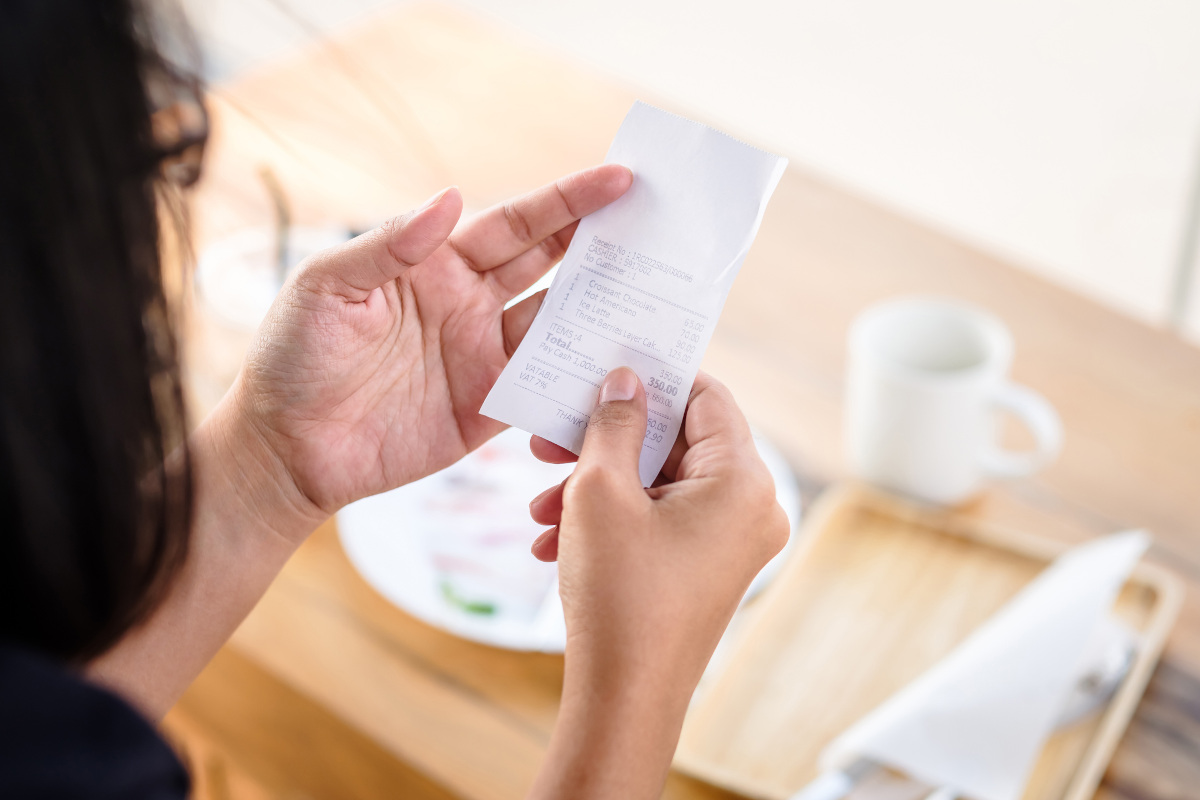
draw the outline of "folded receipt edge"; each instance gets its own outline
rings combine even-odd
[[[485,400],[479,413],[547,439],[578,454],[604,373],[619,366],[633,367],[647,389],[649,417],[639,470],[644,486],[655,480],[681,427],[686,400],[727,295],[759,229],[769,200],[786,168],[788,161],[704,125],[637,101],[625,118],[604,161],[632,168],[635,183],[622,198],[582,220],[529,330]]]

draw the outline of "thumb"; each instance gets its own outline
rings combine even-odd
[[[446,241],[462,213],[463,201],[457,187],[449,187],[432,197],[416,210],[395,218],[339,247],[321,255],[308,271],[309,277],[327,292],[343,296],[352,301],[362,301],[375,289],[398,278],[403,272],[425,260]]]
[[[638,376],[630,368],[622,367],[608,373],[601,387],[596,408],[590,418],[579,460],[579,467],[601,469],[630,476],[640,487],[641,483],[638,477],[638,465],[645,432],[647,415],[646,396]]]

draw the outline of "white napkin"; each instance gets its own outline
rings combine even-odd
[[[896,768],[928,784],[949,787],[974,800],[1019,800],[1032,768],[1084,666],[1087,647],[1098,625],[1102,624],[1120,588],[1150,542],[1145,532],[1135,531],[1109,536],[1076,548],[1060,557],[949,655],[842,734],[822,755],[822,766],[833,771],[864,757]]]

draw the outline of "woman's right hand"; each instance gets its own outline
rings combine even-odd
[[[638,461],[646,425],[646,395],[634,372],[621,368],[607,375],[575,469],[566,482],[531,502],[531,515],[540,523],[554,526],[535,543],[534,553],[545,560],[557,556],[567,635],[563,706],[548,755],[532,797],[658,797],[689,699],[716,645],[755,574],[785,545],[790,525],[775,498],[773,480],[754,446],[749,427],[726,388],[705,374],[698,376],[690,398],[683,429],[664,469],[665,482],[644,490],[638,476]],[[535,438],[533,450],[543,460],[566,461],[568,452]]]

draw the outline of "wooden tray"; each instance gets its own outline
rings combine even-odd
[[[813,506],[796,553],[761,599],[716,675],[703,683],[690,708],[675,759],[676,768],[749,797],[784,800],[817,775],[819,752],[838,734],[940,658],[1031,580],[1063,547],[1028,534],[982,527],[950,512],[922,509],[865,487],[851,485],[831,489]],[[1144,563],[1138,566],[1116,602],[1115,614],[1140,633],[1141,645],[1135,664],[1104,710],[1054,734],[1032,774],[1024,800],[1084,800],[1092,796],[1151,675],[1182,601],[1182,583],[1166,570]],[[851,796],[869,796],[868,787]]]

